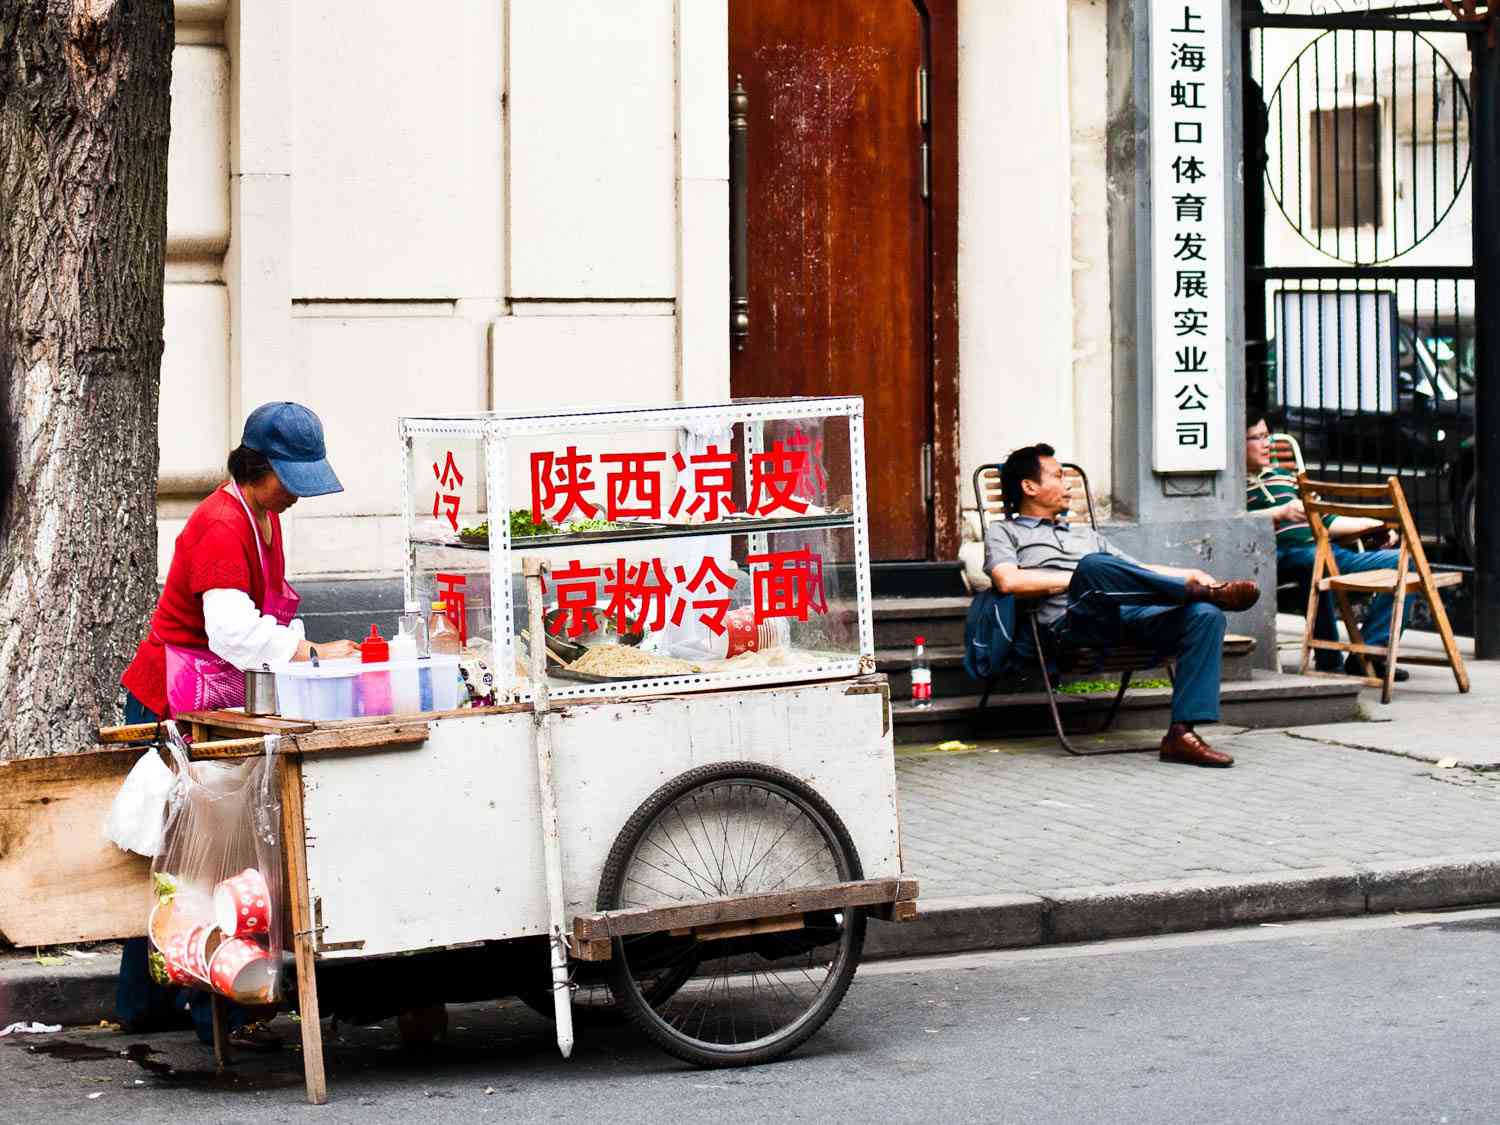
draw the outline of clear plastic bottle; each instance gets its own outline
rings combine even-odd
[[[416,640],[411,631],[411,622],[403,615],[398,621],[398,632],[390,641],[392,714],[408,714],[422,711]]]
[[[462,647],[458,630],[448,613],[447,603],[435,600],[431,605],[431,615],[429,620],[428,635],[429,651],[431,655],[459,655]]]
[[[932,679],[930,662],[925,649],[925,637],[917,635],[914,639],[914,650],[911,662],[910,674],[911,680],[911,703],[914,708],[923,709],[930,707],[932,698]]]
[[[429,656],[427,621],[418,601],[406,601],[405,611],[398,619],[398,633],[408,635],[413,639],[417,658]]]

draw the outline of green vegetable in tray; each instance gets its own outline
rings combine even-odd
[[[152,980],[159,985],[166,986],[171,982],[167,972],[164,958],[161,953],[153,949],[148,954],[148,972]]]
[[[611,530],[618,528],[621,524],[603,519],[587,519],[574,521],[561,527],[543,521],[535,522],[529,509],[519,508],[511,511],[509,515],[510,535],[513,540],[538,536],[556,534],[560,532],[571,534]],[[488,521],[464,528],[458,533],[463,542],[483,544],[489,541],[489,525]]]

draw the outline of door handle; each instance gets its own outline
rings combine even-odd
[[[733,349],[739,351],[744,349],[750,329],[748,262],[747,167],[748,112],[749,100],[741,78],[737,76],[736,86],[729,95],[729,168],[730,186],[729,199],[730,255],[730,336]]]

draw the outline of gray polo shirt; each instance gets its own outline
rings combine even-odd
[[[1111,544],[1086,523],[1074,525],[1063,519],[1049,521],[1029,516],[989,521],[985,535],[985,573],[990,574],[997,565],[1013,564],[1025,569],[1052,569],[1072,573],[1085,555],[1102,552],[1139,565],[1137,561]],[[1045,598],[1038,612],[1039,620],[1046,625],[1063,616],[1067,607],[1066,591]]]

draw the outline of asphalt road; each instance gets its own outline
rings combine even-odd
[[[517,1005],[453,1008],[449,1043],[422,1053],[401,1048],[391,1023],[374,1029],[342,1027],[332,1049],[328,1106],[304,1105],[296,1053],[239,1056],[229,1077],[214,1077],[211,1054],[185,1033],[131,1038],[95,1030],[0,1041],[0,1123],[107,1122],[428,1122],[468,1120],[626,1122],[737,1121],[1236,1122],[1494,1122],[1500,1119],[1500,1006],[1496,1005],[1500,910],[1321,922],[1121,942],[866,965],[831,1023],[792,1059],[750,1070],[707,1072],[685,1068],[622,1028],[583,1032],[571,1062],[557,1057],[549,1024]]]

